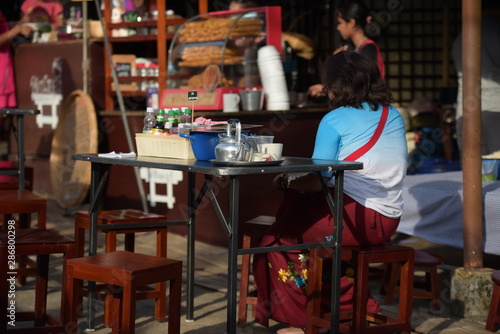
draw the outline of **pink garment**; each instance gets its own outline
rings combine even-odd
[[[258,293],[256,316],[255,321],[267,327],[269,318],[290,326],[304,328],[306,320],[307,260],[307,251],[289,251],[256,254],[253,261],[254,277]],[[331,241],[333,237],[333,217],[322,193],[309,193],[288,192],[276,216],[276,222],[269,228],[262,241],[260,246],[274,246]],[[342,245],[373,245],[387,242],[395,232],[400,220],[388,218],[373,210],[364,207],[345,194],[344,199],[342,241]],[[342,269],[340,299],[340,310],[352,310],[353,296],[353,278],[349,263],[342,263]],[[368,300],[367,311],[375,313],[381,312],[377,302],[370,296]],[[330,293],[326,288],[322,298],[322,303],[325,311],[329,311],[330,301]],[[324,286],[329,288],[329,278],[325,277]]]
[[[15,82],[13,68],[13,63],[12,56],[11,47],[10,43],[6,43],[0,47],[0,77],[1,75],[0,84],[0,108],[11,107],[15,107],[17,104],[16,100],[15,87]],[[7,21],[0,11],[0,34],[7,32],[10,28]]]
[[[25,0],[22,5],[21,9],[24,14],[30,14],[30,21],[35,22],[50,22],[53,29],[57,29],[56,17],[63,12],[64,8],[58,0]]]

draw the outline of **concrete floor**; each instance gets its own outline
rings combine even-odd
[[[197,242],[196,247],[196,258],[194,322],[185,322],[185,294],[183,290],[181,333],[200,334],[225,333],[226,325],[226,303],[227,249]],[[414,333],[491,333],[484,330],[484,323],[470,321],[452,317],[449,311],[452,302],[449,298],[449,269],[461,266],[462,251],[437,245],[416,238],[400,235],[395,238],[401,243],[419,249],[427,249],[445,256],[447,264],[440,270],[443,307],[441,311],[435,311],[430,308],[429,301],[414,299],[412,327]],[[158,322],[154,320],[154,306],[152,300],[144,300],[137,303],[136,333],[166,333],[168,322]],[[55,230],[68,237],[73,237],[73,217],[62,210],[53,202],[49,200],[47,227]],[[53,255],[51,262],[48,309],[50,314],[57,314],[60,305],[61,271],[61,258]],[[186,262],[186,240],[184,236],[169,233],[168,256]],[[29,309],[33,303],[34,280],[30,278],[25,286],[17,286],[16,301],[20,311]],[[284,325],[273,322],[268,329],[255,323],[250,318],[247,328],[238,329],[238,333],[274,333]],[[150,233],[137,234],[136,251],[153,255],[155,245],[151,241],[153,237]],[[98,334],[111,333],[111,329],[102,326],[103,307],[102,302],[97,302],[96,327],[94,333]],[[499,257],[485,256],[485,267],[499,268],[500,264]],[[85,314],[79,320],[79,332],[84,333],[87,326]],[[390,313],[396,312],[396,306],[383,306],[383,312]],[[30,326],[29,322],[17,324],[21,327]],[[100,235],[99,245],[103,245],[104,241]],[[381,296],[375,294],[375,298],[382,300]],[[379,284],[373,281],[374,287]]]

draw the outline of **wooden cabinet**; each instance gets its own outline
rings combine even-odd
[[[131,76],[120,76],[118,79],[119,83],[136,82],[154,80],[158,80],[158,92],[165,90],[166,80],[167,54],[168,45],[174,34],[167,32],[167,26],[172,25],[180,25],[188,19],[167,19],[165,14],[167,7],[167,0],[151,0],[146,5],[149,12],[157,11],[158,14],[156,19],[150,19],[139,22],[130,22],[112,23],[112,0],[105,0],[105,6],[103,14],[103,18],[105,22],[105,32],[109,39],[110,44],[111,54],[120,53],[137,54],[137,56],[145,57],[144,53],[148,53],[148,57],[158,58],[158,76],[153,77],[141,76],[137,75]],[[116,92],[112,89],[113,79],[109,60],[105,50],[105,80],[104,84],[105,94],[105,110],[114,110]],[[112,31],[116,29],[135,29],[143,31],[148,31],[148,33],[122,37],[112,37]],[[121,92],[123,97],[144,97],[147,92],[140,90],[129,90]],[[200,14],[208,12],[208,0],[198,0],[198,11]],[[150,33],[153,31],[157,33]]]

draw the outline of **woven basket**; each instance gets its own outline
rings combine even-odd
[[[172,136],[154,135],[137,133],[135,136],[138,155],[184,159],[195,159],[191,146],[190,140],[176,136]]]

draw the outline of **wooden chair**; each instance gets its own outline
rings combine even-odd
[[[500,303],[500,270],[493,272],[492,276],[492,280],[494,284],[493,291],[486,323],[485,329],[492,332],[495,332],[497,328],[497,324],[500,324],[500,314],[499,309]]]
[[[117,234],[125,234],[125,242],[124,249],[130,252],[134,252],[135,244],[135,233],[144,232],[156,232],[156,246],[157,244],[156,256],[167,258],[167,227],[155,227],[153,223],[167,221],[167,216],[150,213],[146,213],[139,210],[129,209],[119,210],[100,211],[98,215],[98,224],[107,225],[114,225],[121,224],[120,228],[102,229],[97,230],[105,234],[105,253],[116,251],[117,247]],[[138,290],[135,299],[155,299],[159,300],[155,307],[155,320],[163,320],[166,316],[165,296],[166,294],[166,282],[160,280],[154,289],[145,286]],[[90,217],[87,211],[76,212],[75,221],[76,258],[84,256],[85,246],[85,231],[89,229],[90,225]],[[112,298],[110,295],[104,295],[105,307],[104,326],[111,326],[111,316],[110,309]],[[144,224],[144,227],[138,228],[130,228],[125,225],[133,223],[139,223]],[[98,291],[102,291],[103,286],[97,286]],[[81,291],[84,295],[85,288]]]
[[[436,310],[441,310],[441,304],[438,273],[437,267],[443,264],[445,260],[442,256],[432,253],[420,250],[416,250],[415,253],[414,268],[414,272],[422,271],[425,272],[425,279],[422,286],[416,283],[420,283],[415,280],[413,295],[414,298],[423,298],[432,300],[432,308]],[[382,283],[382,291],[386,294],[385,305],[392,305],[395,294],[399,293],[398,280],[399,282],[399,276],[391,281],[388,281],[392,274],[387,272]],[[394,268],[394,266],[398,266],[400,263],[386,264],[386,270],[395,270],[396,276],[399,271],[398,268]]]
[[[354,291],[353,310],[348,312],[341,312],[340,317],[341,321],[340,328],[340,333],[385,333],[400,332],[411,333],[411,325],[413,285],[414,248],[390,244],[381,244],[383,245],[360,247],[342,247],[342,261],[352,261],[354,268]],[[401,263],[399,276],[401,281],[398,317],[394,318],[380,314],[371,314],[367,312],[368,289],[368,280],[370,264],[379,263],[393,263],[395,262]],[[330,313],[321,314],[321,279],[323,275],[323,258],[332,258],[332,249],[320,249],[310,249],[309,257],[306,329],[307,334],[318,333],[320,328],[330,329]]]
[[[2,223],[4,230],[10,221],[14,221],[13,218],[15,214],[19,214],[19,219],[15,220],[16,224],[16,229],[22,229],[31,228],[31,214],[36,213],[37,215],[37,227],[44,230],[46,226],[46,200],[34,194],[28,190],[21,190],[0,190],[0,215],[4,217]],[[36,271],[36,267],[35,262],[30,259],[26,256],[22,256],[17,254],[20,268],[26,268],[17,277],[19,284],[23,285],[26,284],[26,276],[34,275]]]
[[[182,276],[182,261],[124,251],[117,251],[85,257],[72,259],[67,261],[66,280],[66,293],[69,306],[69,324],[77,324],[78,293],[82,280],[98,282],[114,286],[119,286],[123,288],[120,293],[113,287],[114,292],[112,301],[114,310],[112,322],[113,333],[124,333],[131,334],[135,333],[136,291],[138,287],[165,281],[170,281],[169,298],[168,334],[180,334],[180,319]],[[77,333],[77,326],[70,326],[67,333]]]
[[[20,218],[17,228],[30,228],[30,214],[37,213],[37,228],[46,228],[46,199],[40,197],[27,190],[22,190],[16,189],[14,190],[0,190],[0,214],[4,216],[4,226],[7,219],[8,220],[15,214],[26,215],[24,220]]]
[[[238,305],[238,318],[237,325],[240,327],[245,327],[247,322],[247,306],[252,305],[252,315],[255,316],[255,309],[257,301],[255,290],[250,291],[249,286],[251,259],[250,253],[242,255],[240,279],[240,291]],[[270,225],[275,221],[275,217],[269,216],[259,216],[246,222],[243,228],[242,244],[241,248],[245,249],[254,247],[258,247],[262,237]]]
[[[24,334],[65,332],[67,321],[67,308],[64,290],[64,282],[66,263],[68,259],[74,257],[75,251],[75,241],[65,237],[53,231],[44,229],[23,229],[19,230],[5,229],[0,232],[0,279],[2,283],[0,287],[0,333],[19,333]],[[15,310],[14,314],[16,323],[20,321],[34,320],[34,326],[25,328],[14,327],[8,324],[10,320],[9,302],[13,299],[8,298],[10,292],[15,291],[15,275],[22,275],[23,268],[14,268],[10,266],[12,262],[10,250],[12,245],[15,245],[15,255],[36,255],[36,281],[34,307],[34,312],[20,312]],[[63,254],[63,263],[61,305],[59,319],[49,315],[46,310],[49,267],[49,254]],[[16,308],[20,307],[16,303]]]

